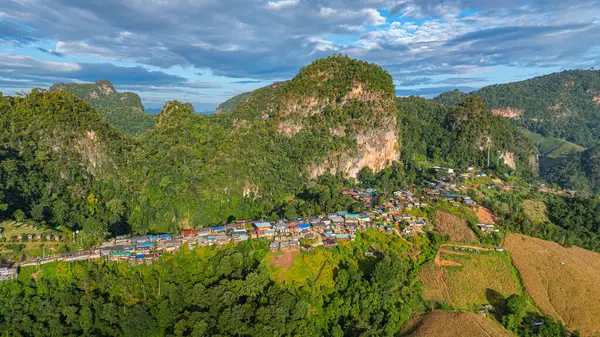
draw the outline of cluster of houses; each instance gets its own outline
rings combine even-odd
[[[341,191],[342,194],[345,194],[350,196],[356,200],[362,202],[367,209],[372,208],[373,202],[376,198],[378,194],[376,190],[371,188],[363,190],[354,188],[355,189],[346,188],[342,188]]]

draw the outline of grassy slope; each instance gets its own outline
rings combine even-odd
[[[540,159],[540,167],[542,171],[547,171],[561,162],[574,153],[581,152],[585,150],[582,146],[563,140],[553,137],[547,137],[537,133],[532,132],[523,128],[519,128],[523,135],[536,144],[538,148]]]
[[[519,272],[528,295],[532,298],[537,306],[546,314],[563,321],[570,328],[579,330],[584,336],[591,336],[600,335],[600,292],[598,291],[600,282],[600,254],[576,247],[568,248],[563,247],[556,243],[533,238],[517,234],[511,234],[506,240],[505,247],[511,254],[515,265]]]
[[[421,318],[414,322],[410,330],[401,336],[438,337],[451,337],[458,336],[481,337],[503,337],[514,336],[512,334],[497,323],[490,319],[478,314],[468,312],[448,311],[434,311],[429,314]]]
[[[442,259],[459,262],[463,267],[440,267],[431,262],[421,271],[420,278],[424,284],[424,300],[444,301],[457,308],[464,309],[478,309],[482,305],[493,302],[497,299],[498,294],[505,298],[520,291],[518,276],[513,273],[510,259],[507,254],[491,252],[477,254],[473,253],[463,256],[444,254]]]

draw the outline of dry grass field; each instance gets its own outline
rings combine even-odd
[[[505,254],[494,252],[470,253],[463,255],[442,253],[441,260],[445,262],[452,262],[463,266],[452,266],[448,263],[440,266],[433,262],[424,267],[420,274],[420,278],[424,285],[424,300],[443,301],[456,307],[466,309],[480,306],[491,302],[489,297],[499,294],[504,298],[520,291],[518,278],[511,268],[509,257]]]
[[[466,221],[448,213],[440,211],[436,211],[436,229],[440,235],[448,235],[452,241],[476,241],[477,237],[468,225]]]
[[[509,337],[514,335],[492,320],[476,313],[455,311],[434,311],[426,315],[418,318],[414,321],[410,322],[401,336],[428,337],[454,337],[458,336],[479,337]]]
[[[506,239],[505,247],[511,254],[515,265],[519,271],[527,292],[539,308],[546,314],[563,321],[569,328],[578,330],[585,336],[600,336],[600,254],[576,247],[568,248],[563,247],[556,243],[533,238],[522,235],[512,234]]]
[[[484,207],[478,207],[477,212],[476,210],[476,215],[478,219],[479,223],[486,224],[496,224],[497,222],[497,217],[488,209]]]
[[[547,214],[547,208],[546,204],[542,201],[534,200],[525,200],[523,203],[524,212],[526,216],[530,218],[534,222],[544,222],[549,221]]]

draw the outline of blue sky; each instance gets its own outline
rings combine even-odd
[[[600,67],[600,0],[486,0],[333,0],[323,1],[301,0],[107,0],[94,2],[74,0],[5,0],[0,3],[0,90],[7,96],[36,87],[46,88],[57,82],[90,82],[99,79],[110,79],[118,90],[138,92],[147,108],[161,107],[165,101],[175,99],[193,103],[198,111],[210,110],[219,103],[237,94],[293,77],[301,67],[318,58],[337,53],[380,64],[393,76],[398,95],[418,94],[429,97],[456,88],[467,91],[491,84],[515,81],[566,69]]]

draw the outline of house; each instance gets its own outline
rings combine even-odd
[[[51,241],[52,237],[52,235],[50,234],[46,234],[46,238],[45,236],[46,241]]]
[[[335,241],[330,239],[327,239],[323,241],[323,244],[325,248],[331,248],[336,246],[336,242]]]
[[[270,238],[274,237],[276,234],[276,229],[270,228],[265,230],[264,230],[261,236],[263,237]]]
[[[161,242],[159,246],[159,248],[163,250],[168,252],[172,252],[178,249],[181,245],[181,243],[179,241],[175,240],[166,240],[162,242]]]
[[[345,220],[343,219],[345,218],[338,215],[331,215],[327,217],[331,220],[331,222],[334,224],[343,224]]]
[[[148,241],[148,237],[146,236],[133,236],[135,237],[131,237],[130,242],[135,244],[136,243],[144,243]]]
[[[182,232],[183,237],[194,236],[197,234],[196,231],[192,230],[186,230]]]
[[[204,237],[205,237],[211,234],[211,229],[207,228],[203,228],[200,232],[198,232],[197,236]]]
[[[290,249],[290,242],[288,241],[282,241],[284,242],[280,242],[279,244],[281,251],[286,251]]]
[[[332,221],[330,218],[326,217],[325,217],[321,219],[321,223],[326,224],[324,225],[329,225],[333,222]]]
[[[259,223],[255,223],[254,225],[257,230],[265,230],[271,228],[272,228],[271,223],[267,222],[257,222]]]
[[[207,246],[208,244],[208,240],[206,236],[198,236],[197,235],[196,240],[197,245],[202,246]]]
[[[142,243],[141,243],[136,246],[136,250],[147,251],[154,249],[155,245],[156,247],[156,242],[144,242]]]
[[[18,275],[18,267],[12,264],[0,264],[0,281],[7,280],[15,279]]]
[[[271,242],[269,248],[270,246],[270,251],[273,252],[277,252],[279,249],[280,244],[277,242]]]
[[[212,234],[213,232],[213,234],[224,233],[225,231],[225,229],[221,226],[215,226],[210,228]]]
[[[308,245],[302,245],[302,247],[301,247],[303,251],[310,252],[311,252],[315,249],[312,246]]]
[[[280,222],[275,225],[276,229],[279,233],[289,233],[290,231],[289,226],[288,224],[284,222]]]
[[[298,231],[301,231],[307,229],[305,230],[310,230],[311,226],[311,225],[307,223],[303,223],[296,226],[298,227]]]
[[[488,175],[484,172],[481,172],[476,175],[479,177],[485,177]]]
[[[345,241],[350,240],[350,235],[346,233],[339,233],[334,235],[337,240]]]

